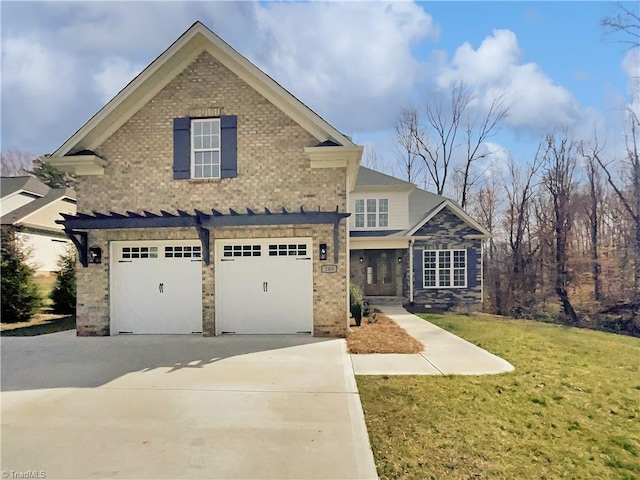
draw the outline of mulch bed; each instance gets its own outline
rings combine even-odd
[[[359,354],[380,353],[403,353],[408,354],[419,353],[424,349],[424,345],[409,334],[390,318],[381,313],[377,313],[377,321],[371,324],[367,318],[363,318],[360,327],[354,326],[353,319],[351,330],[347,335],[347,345],[349,353]]]

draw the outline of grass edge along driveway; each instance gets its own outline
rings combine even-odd
[[[581,479],[640,479],[640,339],[593,331],[520,320],[508,320],[489,316],[423,315],[430,321],[504,358],[515,366],[515,372],[488,376],[358,376],[357,381],[378,472],[381,479],[529,479],[549,480],[562,478]]]

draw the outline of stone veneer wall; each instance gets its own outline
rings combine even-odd
[[[458,307],[477,308],[482,304],[482,288],[481,239],[464,239],[466,235],[481,234],[476,230],[470,227],[448,209],[443,209],[414,235],[418,237],[423,236],[432,237],[427,240],[416,240],[414,247],[414,305],[428,305],[435,309],[447,310]],[[442,250],[463,249],[467,250],[467,288],[423,288],[423,253],[424,249],[429,250],[437,249]],[[408,285],[405,294],[409,299]]]
[[[134,115],[95,151],[108,162],[103,176],[80,177],[77,187],[78,212],[125,212],[194,210],[227,212],[231,208],[242,213],[247,207],[260,212],[266,207],[277,213],[284,205],[289,211],[298,210],[346,211],[346,172],[344,168],[311,169],[302,148],[319,143],[310,134],[207,53],[203,53]],[[173,117],[210,115],[218,109],[225,115],[238,115],[238,177],[230,179],[196,180],[173,180]],[[346,229],[344,219],[340,227],[338,273],[321,273],[316,249],[319,243],[327,243],[330,247],[328,263],[333,263],[333,225],[231,228],[219,229],[211,232],[211,243],[216,238],[240,238],[312,236],[314,245],[314,335],[345,335],[347,326]],[[96,230],[89,233],[89,245],[102,247],[104,254],[103,263],[84,268],[78,264],[78,335],[109,335],[109,240],[134,240],[198,239],[195,229],[163,229]],[[213,242],[210,267],[203,267],[203,332],[213,335],[215,318]]]

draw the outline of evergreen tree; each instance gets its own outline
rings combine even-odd
[[[24,255],[15,246],[15,234],[3,231],[1,254],[1,322],[6,323],[11,323],[27,321],[41,308],[42,302],[37,286],[34,280],[34,271],[25,261]]]
[[[74,250],[70,248],[65,254],[60,256],[58,264],[60,268],[56,275],[56,282],[52,291],[50,297],[53,302],[53,308],[55,312],[62,313],[75,313],[76,309],[76,273],[75,268],[76,258]]]

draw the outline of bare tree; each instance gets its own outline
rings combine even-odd
[[[368,142],[370,143],[366,143],[364,151],[363,162],[362,162],[364,166],[375,170],[379,168],[379,158],[377,145],[374,143]]]
[[[0,153],[1,175],[4,176],[23,176],[28,174],[28,170],[32,168],[35,159],[37,159],[37,155],[33,154],[34,153],[14,149],[10,149]]]
[[[531,290],[531,282],[527,282],[525,275],[530,268],[535,253],[538,247],[531,246],[526,237],[529,227],[531,205],[532,199],[536,192],[535,178],[541,166],[542,159],[539,146],[533,161],[528,165],[525,172],[512,158],[510,162],[507,177],[502,178],[507,201],[507,208],[505,219],[507,230],[507,241],[510,258],[504,260],[510,263],[510,271],[507,278],[504,306],[518,317],[524,300],[525,292]]]
[[[480,223],[484,227],[493,234],[489,239],[483,266],[485,274],[484,276],[485,284],[489,287],[484,290],[489,293],[489,298],[491,302],[491,311],[495,311],[502,315],[503,309],[502,286],[499,259],[496,242],[495,231],[496,233],[499,214],[500,201],[499,194],[500,188],[497,183],[496,178],[493,176],[485,180],[484,184],[474,195],[474,199],[472,212],[474,216]],[[485,297],[483,298],[483,303],[486,309]]]
[[[587,210],[589,220],[590,250],[594,295],[594,300],[598,302],[602,299],[601,265],[599,259],[600,229],[600,206],[603,195],[603,191],[600,174],[600,169],[595,156],[600,154],[602,150],[599,146],[596,138],[593,147],[587,148],[583,142],[579,148],[584,160],[587,174],[589,193],[589,202]],[[591,149],[595,154],[594,156],[590,153]]]
[[[402,111],[396,123],[396,143],[402,148],[404,165],[411,169],[415,159],[419,159],[437,193],[441,195],[445,192],[452,169],[456,151],[464,145],[466,149],[462,166],[459,170],[462,177],[460,183],[460,196],[461,204],[464,208],[469,198],[470,187],[478,182],[478,176],[472,176],[472,166],[474,162],[491,154],[484,146],[487,139],[495,134],[508,111],[504,101],[504,94],[496,96],[486,112],[479,114],[472,113],[470,108],[476,96],[466,84],[459,82],[452,89],[448,97],[441,95],[431,97],[426,101],[423,121],[417,108],[413,107]]]
[[[634,287],[633,292],[636,297],[640,294],[640,145],[640,120],[631,109],[628,109],[628,127],[625,135],[626,149],[626,157],[623,162],[623,168],[626,172],[628,181],[627,185],[623,185],[621,180],[616,180],[612,174],[612,167],[615,162],[602,159],[599,151],[593,150],[590,153],[600,166],[605,174],[608,183],[612,188],[625,211],[633,222],[634,236]]]
[[[415,140],[423,134],[419,130],[417,109],[413,106],[405,109],[402,109],[394,125],[394,139],[398,152],[398,161],[402,172],[401,177],[412,183],[419,183],[422,170],[419,159],[415,153],[416,149]]]
[[[565,316],[571,324],[578,325],[578,318],[570,299],[568,288],[570,281],[568,265],[568,249],[569,235],[572,225],[571,198],[575,187],[574,174],[576,163],[575,151],[576,147],[574,143],[568,139],[566,134],[559,138],[555,134],[547,135],[546,141],[544,183],[553,200],[555,240],[555,265],[556,269],[555,290],[562,305]]]
[[[490,107],[484,115],[473,118],[468,117],[468,120],[465,126],[466,142],[466,157],[463,169],[462,182],[462,189],[460,197],[460,203],[463,209],[467,205],[470,189],[473,186],[477,183],[479,176],[474,174],[472,170],[473,163],[494,153],[486,148],[482,148],[486,141],[497,133],[501,124],[508,112],[509,108],[505,102],[505,94],[503,93],[494,97],[491,102]]]
[[[630,48],[640,47],[640,16],[637,11],[635,12],[629,9],[621,3],[616,3],[617,13],[614,15],[608,16],[601,19],[600,24],[608,35],[622,34],[623,38],[617,42],[628,44]]]

